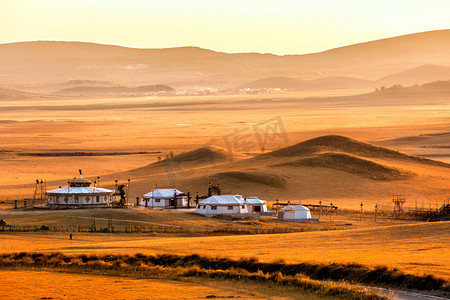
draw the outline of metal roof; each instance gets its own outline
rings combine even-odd
[[[251,197],[247,197],[246,200],[247,203],[252,205],[256,204],[258,205],[262,205],[266,204],[266,201],[264,200],[262,200],[255,196],[249,196]]]
[[[182,192],[176,189],[156,189],[152,191],[143,195],[144,197],[149,198],[171,198],[174,196],[174,192],[176,192],[177,195],[183,194]]]
[[[198,204],[203,205],[241,205],[245,203],[243,199],[240,199],[232,195],[215,195],[210,197],[199,202]]]
[[[108,194],[113,193],[113,191],[108,189],[103,188],[91,187],[63,187],[65,188],[60,188],[48,191],[47,190],[47,194],[100,194],[104,194],[102,193]]]

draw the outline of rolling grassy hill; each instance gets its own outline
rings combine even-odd
[[[377,83],[381,84],[390,85],[403,85],[407,86],[424,83],[437,81],[441,80],[446,81],[450,80],[450,67],[444,66],[433,65],[427,64],[429,65],[423,65],[410,69],[397,73],[386,76],[377,80]]]
[[[437,201],[442,201],[450,190],[450,165],[441,162],[406,154],[386,148],[362,142],[344,136],[323,136],[251,158],[233,155],[233,160],[220,148],[209,148],[196,150],[137,169],[102,177],[106,181],[116,178],[132,178],[134,192],[139,195],[148,192],[156,182],[158,187],[175,187],[205,195],[208,182],[221,183],[223,193],[238,193],[245,196],[256,195],[269,201],[280,200],[330,201],[342,207],[358,207],[362,199],[371,205],[376,203],[390,205],[392,194],[404,193],[413,197],[428,197]]]

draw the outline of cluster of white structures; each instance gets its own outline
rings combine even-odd
[[[244,198],[240,195],[213,195],[201,201],[199,201],[195,207],[195,212],[199,214],[211,216],[213,215],[230,214],[241,214],[252,213],[267,212],[267,204],[265,200],[261,200],[254,196]],[[175,207],[179,208],[188,207],[188,196],[182,192],[176,189],[155,189],[145,194],[144,194],[140,201],[140,206],[152,208],[164,208]]]
[[[114,200],[114,197],[118,195],[118,191],[98,187],[89,180],[81,177],[81,170],[79,177],[69,181],[67,187],[60,188],[52,190],[46,192],[49,206],[54,207],[68,208],[73,207],[111,207]],[[239,195],[213,195],[203,200],[197,202],[195,206],[195,213],[207,216],[224,215],[231,215],[255,213],[268,213],[267,202],[254,196],[246,197]],[[190,207],[189,199],[190,195],[182,192],[176,189],[155,189],[142,196],[139,205],[145,208],[183,208]],[[290,204],[280,209],[277,219],[289,221],[298,221],[311,219],[311,212],[306,206]]]

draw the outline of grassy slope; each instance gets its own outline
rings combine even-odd
[[[415,175],[410,172],[403,172],[393,167],[385,166],[381,164],[349,154],[339,153],[322,153],[312,157],[308,157],[289,162],[273,165],[273,167],[294,166],[300,167],[302,166],[317,167],[330,168],[372,179],[381,180],[390,180],[407,179],[405,178]]]

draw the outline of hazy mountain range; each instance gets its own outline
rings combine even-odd
[[[345,77],[341,76],[331,77],[326,77],[310,80],[303,80],[287,77],[277,77],[265,78],[243,84],[243,88],[263,89],[264,88],[276,88],[292,90],[319,89],[344,89],[363,88],[399,85],[409,86],[436,81],[445,81],[450,79],[450,67],[433,65],[423,65],[418,67],[410,69],[383,77],[377,80],[370,80],[353,77]]]
[[[161,49],[139,49],[79,42],[40,41],[0,44],[0,85],[26,91],[49,93],[73,87],[88,86],[102,87],[104,82],[111,82],[117,86],[135,87],[158,84],[166,85],[176,88],[236,88],[240,87],[259,88],[269,88],[274,87],[294,89],[348,88],[372,87],[395,84],[412,85],[438,80],[450,80],[450,30],[440,30],[407,35],[351,45],[313,54],[280,56],[271,54],[247,53],[228,54],[194,47],[188,47]],[[72,82],[72,86],[67,86],[66,82]],[[74,86],[75,81],[81,82]]]

